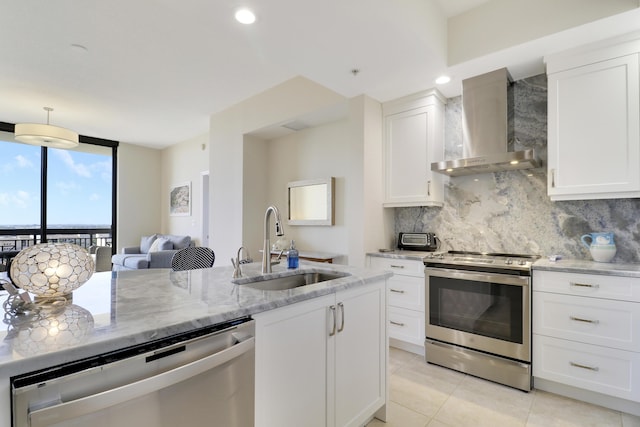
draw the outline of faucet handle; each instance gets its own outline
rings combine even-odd
[[[234,268],[233,275],[232,273],[232,278],[238,278],[242,277],[242,274],[240,266],[240,262],[235,260],[234,258],[231,258],[231,262]]]

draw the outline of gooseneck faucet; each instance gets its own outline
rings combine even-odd
[[[277,236],[283,236],[284,234],[279,211],[276,206],[271,205],[266,210],[264,220],[264,240],[263,247],[262,270],[262,274],[270,273],[272,272],[271,255],[271,249],[269,233],[269,219],[272,212],[275,216],[275,227]]]

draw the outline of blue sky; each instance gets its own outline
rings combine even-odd
[[[48,160],[48,225],[111,225],[111,157],[109,156],[67,150],[49,149]],[[34,226],[40,223],[40,175],[41,153],[40,147],[17,143],[0,141],[0,225]]]

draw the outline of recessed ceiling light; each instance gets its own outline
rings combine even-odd
[[[239,22],[243,24],[251,24],[255,22],[256,18],[255,14],[250,10],[245,8],[236,11],[235,15],[235,19]]]
[[[435,80],[436,85],[437,84],[445,84],[449,82],[450,82],[451,78],[449,76],[443,75],[439,77]]]

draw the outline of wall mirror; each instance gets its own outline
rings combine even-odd
[[[288,183],[288,225],[324,225],[329,226],[334,225],[334,177],[330,178],[298,181]]]

